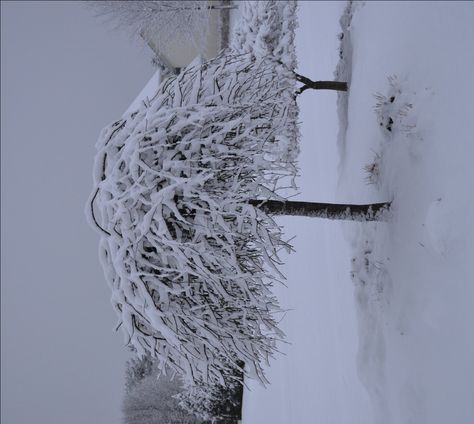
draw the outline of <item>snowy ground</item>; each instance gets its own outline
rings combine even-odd
[[[358,359],[362,378],[370,393],[377,423],[470,423],[474,416],[474,273],[471,262],[474,257],[473,190],[474,129],[472,100],[474,93],[473,84],[462,84],[471,78],[474,68],[474,56],[472,52],[474,5],[469,3],[425,2],[377,3],[368,2],[364,5],[358,4],[353,16],[350,32],[353,49],[351,86],[349,99],[348,122],[340,186],[340,197],[355,201],[394,199],[393,221],[386,225],[361,225],[357,230],[345,228],[355,250],[354,277],[357,289],[360,347]],[[364,185],[364,165],[371,163],[378,154],[380,165],[380,185]],[[384,122],[382,128],[372,109],[377,100],[372,95],[378,91],[389,101],[382,109]],[[389,76],[397,76],[391,86],[388,80]],[[393,122],[388,130],[389,115]]]
[[[279,219],[288,237],[297,236],[292,242],[297,252],[285,257],[288,288],[277,287],[281,303],[290,310],[282,322],[282,326],[291,344],[281,347],[285,354],[277,356],[267,371],[271,384],[266,389],[251,381],[244,395],[243,424],[263,423],[281,424],[300,423],[366,423],[370,411],[369,398],[357,375],[356,365],[357,343],[357,332],[353,285],[350,276],[350,252],[339,223],[313,219],[292,217]],[[336,93],[332,92],[317,92],[308,90],[300,97],[302,141],[300,158],[301,174],[298,183],[301,189],[300,199],[319,201],[335,201],[338,173]],[[346,2],[299,2],[299,26],[296,37],[299,71],[312,79],[331,79],[338,59],[338,21]]]
[[[474,256],[473,192],[474,126],[472,101],[474,88],[470,82],[474,68],[471,43],[474,38],[474,7],[473,3],[421,2],[362,2],[355,5],[347,36],[350,69],[344,70],[351,80],[346,112],[339,110],[339,116],[347,115],[347,130],[337,149],[336,103],[334,94],[307,92],[301,97],[302,142],[300,187],[306,200],[369,202],[393,199],[393,220],[388,224],[341,224],[301,219],[281,220],[288,235],[296,234],[295,253],[287,258],[288,288],[278,289],[283,304],[292,309],[281,324],[291,344],[282,348],[286,355],[276,358],[267,372],[272,384],[266,390],[251,382],[244,396],[243,423],[440,423],[470,423],[474,414],[474,273],[471,263]],[[314,79],[329,79],[337,63],[337,22],[346,4],[300,2],[297,43],[300,72]],[[381,176],[368,185],[366,165],[377,164]],[[387,103],[375,114],[375,103],[385,99]],[[376,100],[375,92],[385,96]]]

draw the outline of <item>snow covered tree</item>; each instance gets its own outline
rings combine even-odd
[[[263,212],[248,203],[248,199],[257,196],[266,199],[278,180],[289,173],[287,163],[274,160],[272,150],[279,128],[267,125],[276,112],[273,104],[265,106],[195,106],[159,109],[157,113],[146,114],[146,109],[112,125],[103,133],[96,162],[96,189],[91,198],[90,217],[102,234],[101,255],[107,278],[113,289],[113,302],[129,341],[141,353],[150,352],[162,364],[185,376],[188,383],[198,382],[223,384],[227,377],[231,378],[241,359],[245,362],[250,375],[265,381],[261,365],[273,351],[276,338],[282,337],[272,314],[279,309],[270,289],[274,281],[281,278],[276,269],[278,248],[287,246],[276,223]]]
[[[98,1],[86,2],[97,10],[99,15],[105,16],[116,22],[118,27],[131,31],[134,35],[146,38],[151,37],[159,42],[161,49],[171,42],[177,46],[193,43],[198,49],[202,49],[205,43],[209,24],[210,14],[212,10],[235,8],[231,5],[223,5],[217,1],[191,0],[171,0],[147,1],[135,0],[133,1]]]

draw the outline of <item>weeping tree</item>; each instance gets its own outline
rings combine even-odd
[[[279,180],[292,172],[292,167],[276,158],[273,151],[279,128],[268,124],[276,114],[272,104],[264,105],[199,105],[159,109],[157,113],[149,114],[144,110],[117,122],[106,129],[99,141],[95,175],[96,187],[91,197],[88,211],[91,221],[102,235],[100,257],[113,292],[112,300],[129,343],[140,353],[150,352],[160,363],[183,375],[188,384],[207,383],[224,385],[226,379],[231,380],[243,360],[248,374],[265,382],[261,364],[273,353],[276,339],[283,337],[273,317],[278,305],[271,291],[272,284],[284,277],[278,273],[278,249],[290,247],[282,240],[280,228],[268,214],[248,202],[253,198],[268,198]]]

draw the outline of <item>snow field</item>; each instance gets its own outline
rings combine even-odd
[[[283,306],[291,309],[281,323],[291,344],[281,347],[285,354],[272,362],[267,375],[272,384],[265,389],[250,381],[244,396],[243,423],[368,423],[419,424],[470,423],[474,414],[474,338],[472,328],[474,320],[474,271],[472,265],[474,246],[472,171],[474,123],[472,119],[474,87],[470,84],[474,63],[472,52],[474,6],[470,3],[424,2],[353,2],[345,34],[346,56],[337,71],[351,82],[347,102],[338,101],[342,133],[336,146],[337,123],[331,122],[332,100],[323,93],[306,93],[300,100],[302,128],[300,187],[304,198],[359,202],[394,200],[391,223],[342,224],[344,238],[339,231],[340,224],[280,218],[287,235],[298,235],[292,242],[296,251],[286,262],[287,288],[280,287],[277,293]],[[297,39],[299,72],[323,80],[322,70],[336,68],[337,48],[330,46],[339,30],[336,24],[346,4],[299,2]],[[331,56],[328,68],[322,61]],[[337,187],[331,183],[339,178]]]
[[[352,82],[349,96],[348,127],[345,142],[339,196],[345,198],[352,196],[363,201],[393,199],[393,221],[388,224],[360,225],[356,231],[345,224],[346,233],[353,246],[355,259],[354,274],[357,290],[360,347],[358,359],[361,376],[370,394],[374,411],[374,422],[395,423],[470,423],[474,414],[474,342],[473,331],[474,272],[471,265],[474,249],[472,170],[474,125],[471,118],[474,89],[469,85],[454,87],[451,81],[466,82],[474,67],[474,57],[469,53],[473,32],[474,7],[468,3],[385,3],[367,2],[354,12],[350,30],[353,52]],[[380,158],[380,177],[377,186],[364,184],[364,166],[373,160],[374,154]],[[379,100],[372,95],[382,93],[389,102],[374,112],[373,108]]]

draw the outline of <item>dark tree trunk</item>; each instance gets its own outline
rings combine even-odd
[[[306,77],[299,74],[295,73],[296,80],[300,82],[304,85],[297,91],[297,94],[300,94],[307,89],[326,90],[347,91],[348,87],[346,82],[332,81],[313,81]]]
[[[341,204],[321,203],[296,201],[260,200],[255,199],[248,202],[257,207],[266,213],[273,215],[302,216],[309,217],[315,217],[336,220],[365,221],[386,221],[388,218],[388,212],[391,204],[390,202],[367,204]]]
[[[218,5],[210,5],[202,7],[197,6],[197,7],[187,7],[177,6],[176,8],[172,8],[169,10],[201,10],[205,9],[210,10],[224,10],[237,9],[238,7],[237,5],[233,4],[222,4]]]

